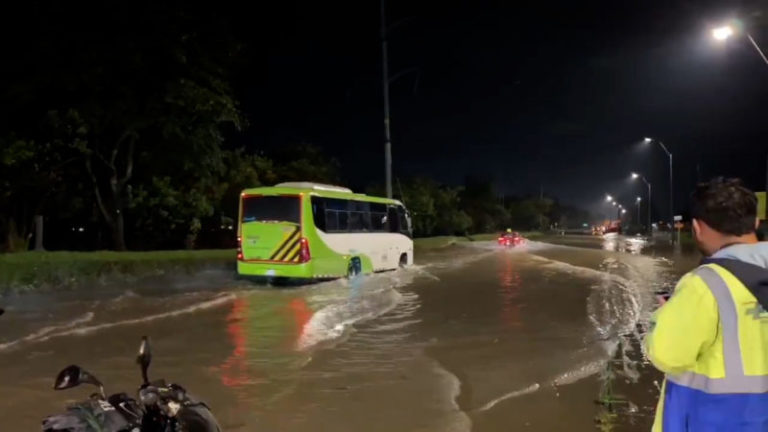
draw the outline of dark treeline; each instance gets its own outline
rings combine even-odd
[[[35,1],[29,3],[14,26],[5,28],[2,38],[12,42],[4,54],[8,60],[0,86],[0,225],[0,251],[28,250],[33,235],[35,214],[44,216],[46,249],[153,249],[233,246],[238,193],[242,188],[293,180],[340,183],[338,162],[312,144],[288,143],[279,151],[268,153],[234,145],[249,124],[233,91],[231,75],[242,47],[225,21],[208,10],[187,4],[131,3],[87,4],[49,3],[43,12]],[[585,222],[586,216],[546,198],[499,198],[488,183],[471,179],[462,187],[446,187],[424,178],[402,182],[402,197],[414,214],[416,235],[453,234],[492,231],[508,226],[524,229]],[[23,28],[23,38],[10,33]]]
[[[546,230],[554,228],[576,229],[583,228],[583,223],[592,223],[592,216],[587,212],[577,208],[559,203],[556,199],[546,196],[503,196],[495,191],[491,180],[471,176],[466,178],[464,186],[446,186],[426,178],[416,178],[407,180],[395,187],[396,197],[404,201],[413,217],[414,233],[418,237],[440,235],[466,235],[472,233],[487,233],[510,228],[518,230]],[[383,188],[373,187],[367,192],[378,195],[382,194]]]

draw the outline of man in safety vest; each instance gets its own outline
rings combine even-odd
[[[768,306],[768,243],[757,241],[756,197],[736,179],[717,179],[698,186],[693,195],[692,217],[695,240],[705,258],[701,266],[685,275],[679,282],[672,296],[655,314],[645,344],[647,354],[652,363],[666,375],[657,409],[653,432],[698,431],[768,431]]]

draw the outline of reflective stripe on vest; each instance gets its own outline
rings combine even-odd
[[[716,299],[721,324],[723,332],[723,353],[725,374],[725,378],[712,378],[692,372],[687,372],[673,375],[668,374],[667,379],[677,384],[712,394],[741,393],[768,393],[768,375],[749,376],[745,375],[742,362],[742,356],[739,342],[738,321],[738,313],[731,293],[726,283],[716,271],[703,265],[694,272],[701,277]]]

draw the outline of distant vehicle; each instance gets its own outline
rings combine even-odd
[[[512,247],[521,245],[525,243],[525,240],[519,233],[515,232],[508,231],[501,234],[498,239],[499,245],[504,246],[512,246]]]
[[[246,189],[241,193],[238,232],[237,271],[239,276],[298,279],[331,279],[354,275],[396,269],[413,263],[413,248],[411,218],[403,204],[397,200],[357,194],[346,188],[309,182],[291,182],[269,187]]]
[[[621,234],[622,230],[621,221],[617,220],[613,221],[610,221],[605,227],[604,225],[603,233],[604,235],[611,234]]]

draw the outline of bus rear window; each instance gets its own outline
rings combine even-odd
[[[297,196],[252,196],[243,198],[242,209],[242,222],[288,222],[300,224],[300,202]]]

